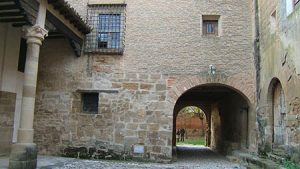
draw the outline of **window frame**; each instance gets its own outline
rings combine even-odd
[[[126,14],[125,16],[126,8],[126,4],[101,5],[96,5],[88,5],[88,11],[87,18],[88,22],[93,29],[91,33],[86,36],[85,52],[89,53],[121,55],[123,54],[125,46],[124,44],[125,40],[125,30]],[[101,16],[107,16],[108,20],[106,24],[109,25],[103,25],[101,20]],[[106,33],[106,45],[104,40],[101,46],[101,38],[105,36]],[[112,18],[115,16],[120,16],[114,23]],[[103,26],[109,30],[104,31],[102,30]],[[118,32],[112,29],[116,29],[120,32]],[[115,38],[118,41],[114,41]]]
[[[99,93],[97,92],[82,92],[81,95],[81,109],[83,113],[90,114],[98,114],[99,110]],[[91,108],[86,108],[87,105],[86,104],[87,102],[91,102],[90,103],[92,102],[85,100],[89,98],[86,97],[91,97],[90,100],[93,96],[94,98],[95,96],[92,95],[96,95],[96,100],[97,101],[91,101],[93,102],[97,102],[97,106],[96,104],[93,106],[97,107],[95,109]]]
[[[203,35],[214,35],[218,36],[218,20],[203,20]],[[210,33],[209,29],[212,29],[213,31],[211,32]],[[209,27],[209,26],[213,26],[210,28]]]

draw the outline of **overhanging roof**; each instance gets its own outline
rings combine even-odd
[[[79,14],[64,0],[48,0],[48,4],[50,4],[54,6],[54,9],[58,10],[60,14],[61,14],[68,20],[79,30],[84,34],[86,34],[90,33],[91,29],[83,20]]]
[[[84,35],[90,33],[91,29],[74,9],[64,0],[48,0],[47,8],[46,27],[51,33],[51,29],[55,31],[59,31],[61,33],[70,40],[72,46],[77,56],[80,56],[81,50],[83,43]],[[37,15],[39,7],[39,4],[37,0],[0,0],[0,22],[10,23],[14,26],[34,25]]]
[[[16,0],[1,0],[0,3],[0,22],[8,22],[13,24],[13,26],[21,26],[30,24],[30,22],[25,12],[20,3],[20,1]]]
[[[30,18],[32,17],[36,17],[37,12],[38,8],[38,2],[35,0],[1,0],[0,3],[0,22],[8,22],[13,23],[14,26],[21,26],[30,24],[33,25],[35,24],[33,19]],[[48,0],[48,4],[53,5],[55,10],[57,10],[60,14],[64,16],[64,18],[74,25],[80,32],[84,34],[88,34],[91,30],[91,29],[84,21],[76,11],[64,0]]]

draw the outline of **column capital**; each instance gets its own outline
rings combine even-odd
[[[29,27],[24,29],[26,34],[25,33],[26,40],[27,38],[27,43],[34,43],[40,45],[42,45],[42,43],[44,39],[44,38],[48,36],[48,31],[40,26],[39,25],[35,25],[31,27]]]

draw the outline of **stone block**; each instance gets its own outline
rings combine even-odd
[[[166,84],[156,84],[156,91],[165,91],[167,89]]]
[[[154,87],[153,86],[152,84],[142,83],[140,85],[140,89],[143,90],[150,90]]]
[[[139,84],[137,83],[123,83],[123,87],[124,89],[133,90],[138,90]]]
[[[130,146],[138,143],[138,137],[124,137],[124,144],[126,145],[130,145]]]

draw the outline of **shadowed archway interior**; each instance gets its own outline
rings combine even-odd
[[[176,127],[176,118],[181,109],[188,106],[196,106],[200,108],[204,111],[208,124],[207,137],[207,145],[214,150],[219,152],[223,154],[228,154],[234,150],[243,149],[248,148],[248,121],[249,101],[243,94],[232,87],[218,84],[208,84],[195,87],[188,90],[180,96],[175,105],[173,115],[173,123]],[[174,126],[173,130],[173,146],[176,147],[176,128]]]

